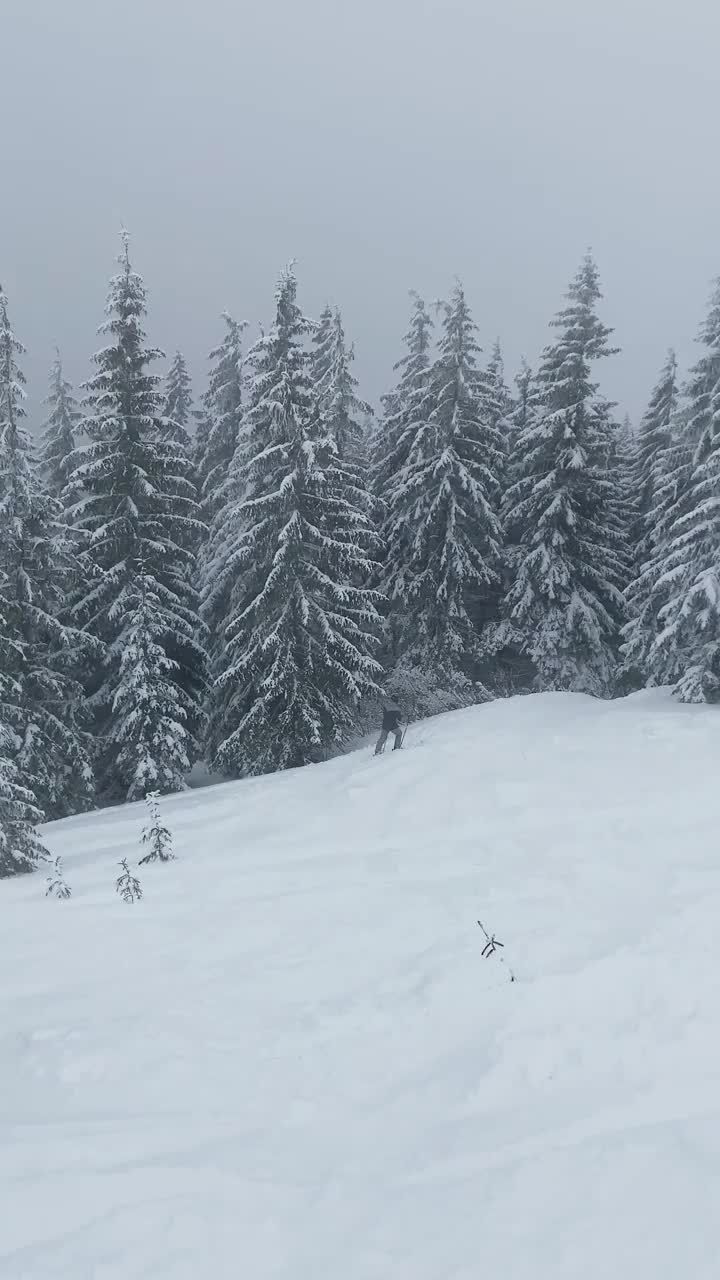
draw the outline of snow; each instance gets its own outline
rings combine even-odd
[[[0,1277],[10,1280],[465,1280],[494,1275],[514,1280],[716,1280],[720,1245],[720,1106],[717,1083],[720,1030],[718,795],[718,709],[677,705],[661,690],[615,702],[553,693],[499,702],[411,726],[405,751],[375,759],[366,751],[297,772],[189,792],[162,804],[179,861],[141,869],[144,900],[125,906],[112,889],[122,856],[138,865],[144,806],[128,806],[49,825],[45,837],[74,891],[71,901],[45,900],[42,875],[0,883],[2,989],[0,993]],[[515,984],[496,956],[483,959],[478,917],[503,943]]]

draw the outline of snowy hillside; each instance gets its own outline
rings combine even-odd
[[[143,871],[144,900],[125,906],[112,891],[120,857],[137,860],[142,808],[128,807],[48,826],[47,842],[64,860],[72,901],[45,900],[42,875],[0,884],[0,1177],[0,1276],[5,1280],[411,1280],[717,1280],[720,1251],[720,712],[648,693],[615,704],[559,694],[495,703],[413,727],[404,753],[375,760],[366,752],[303,771],[188,793],[163,805],[176,837],[177,863]],[[478,917],[503,941],[516,984],[496,956],[483,960]]]

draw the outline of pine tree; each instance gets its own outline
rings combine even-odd
[[[637,498],[638,516],[633,532],[633,541],[636,563],[639,568],[654,550],[654,532],[658,519],[656,497],[667,455],[674,433],[674,425],[678,410],[678,377],[675,353],[671,348],[638,429],[636,460],[634,475],[635,490]]]
[[[506,483],[501,503],[501,518],[504,534],[506,586],[509,573],[514,581],[522,524],[513,524],[514,506],[513,487],[521,476],[523,452],[518,443],[521,436],[537,423],[540,406],[540,395],[535,377],[528,362],[523,357],[520,370],[515,378],[516,395],[513,400],[510,415],[506,467]]]
[[[406,353],[394,366],[400,376],[394,389],[382,397],[383,415],[373,434],[371,445],[370,483],[375,499],[374,515],[381,532],[383,559],[377,581],[385,594],[385,665],[389,670],[388,686],[399,696],[408,713],[417,718],[462,705],[463,699],[443,688],[439,673],[427,655],[411,653],[411,620],[396,601],[401,598],[404,569],[410,559],[414,532],[397,489],[398,480],[412,456],[419,456],[433,405],[430,381],[433,323],[422,298],[412,291],[412,310],[409,328],[404,336]]]
[[[646,518],[642,561],[636,559],[636,574],[627,588],[627,610],[629,619],[624,628],[622,650],[624,671],[628,681],[650,685],[673,684],[682,673],[683,659],[680,652],[668,647],[660,654],[655,644],[663,628],[663,617],[675,590],[676,566],[671,566],[668,558],[676,521],[687,512],[693,465],[694,447],[686,416],[679,410],[672,424],[669,442],[658,450],[652,469],[652,498]]]
[[[412,292],[413,309],[409,328],[405,336],[406,353],[394,368],[401,374],[396,388],[383,397],[383,419],[374,435],[371,477],[374,491],[384,505],[386,518],[383,531],[388,547],[389,576],[398,572],[405,554],[395,542],[398,535],[408,533],[407,525],[397,526],[393,518],[390,499],[398,472],[407,466],[410,457],[417,449],[417,437],[423,435],[432,407],[430,380],[433,324],[422,297]]]
[[[513,487],[521,477],[523,450],[519,446],[520,437],[537,423],[541,399],[536,379],[527,361],[523,358],[520,370],[515,378],[516,395],[513,402],[510,418],[506,467],[506,483],[501,504],[501,520],[503,525],[506,563],[516,562],[515,550],[519,546],[522,524],[514,525],[514,505]]]
[[[45,861],[48,855],[35,829],[44,816],[37,807],[33,793],[20,783],[18,772],[7,752],[7,742],[0,739],[0,879],[35,870],[39,861]]]
[[[614,491],[610,504],[610,516],[614,527],[619,529],[621,537],[621,566],[622,572],[621,585],[625,593],[636,571],[636,561],[633,541],[639,518],[639,499],[637,491],[638,452],[637,440],[628,415],[624,416],[622,423],[611,423],[611,450],[608,472]]]
[[[88,807],[93,797],[93,777],[87,749],[87,738],[80,725],[82,691],[73,674],[93,646],[77,629],[60,623],[58,616],[66,594],[78,575],[72,537],[64,522],[61,504],[42,488],[30,438],[24,427],[23,376],[16,362],[24,350],[10,328],[6,296],[0,289],[0,571],[7,608],[5,617],[15,643],[13,653],[21,658],[16,677],[21,717],[14,758],[20,784],[32,792],[39,807],[51,819]]]
[[[125,617],[119,652],[117,679],[112,696],[112,711],[106,731],[104,745],[115,775],[127,781],[127,800],[138,799],[156,791],[169,792],[181,790],[193,759],[190,727],[197,721],[197,712],[190,693],[184,688],[180,679],[181,666],[168,652],[173,634],[178,635],[178,644],[190,647],[194,638],[186,608],[179,611],[180,600],[178,591],[167,592],[139,560],[133,580],[125,587],[122,601]]]
[[[333,363],[334,328],[335,312],[327,302],[312,333],[313,351],[311,361],[311,377],[316,387],[323,386],[330,375]]]
[[[216,684],[212,736],[217,765],[229,774],[260,773],[301,765],[322,758],[343,742],[355,723],[357,701],[374,690],[378,665],[373,657],[379,621],[373,593],[360,585],[370,571],[369,550],[373,537],[366,515],[348,500],[347,470],[313,396],[305,340],[312,327],[297,308],[295,275],[290,268],[280,277],[275,323],[250,353],[253,371],[244,438],[233,468],[233,483],[225,510],[223,552],[214,565],[205,606],[212,609],[212,595],[229,579],[230,610]]]
[[[513,458],[516,439],[518,435],[530,426],[533,410],[533,406],[536,402],[533,371],[524,356],[521,361],[521,367],[514,380],[516,390],[516,394],[512,403],[510,418],[508,444],[508,456]]]
[[[521,527],[513,520],[512,488],[519,478],[521,453],[517,446],[518,439],[536,419],[538,399],[534,377],[529,363],[523,357],[520,369],[514,380],[516,391],[515,397],[511,396],[503,433],[506,445],[500,517],[503,532],[502,591],[505,597],[515,582],[522,555],[520,547]],[[533,664],[523,650],[522,639],[506,621],[502,620],[491,624],[486,633],[486,646],[493,663],[493,687],[496,694],[505,696],[526,691],[532,684],[535,675]]]
[[[324,423],[335,440],[340,457],[357,468],[361,476],[367,468],[368,443],[365,422],[372,417],[372,407],[357,396],[358,383],[352,372],[355,350],[347,345],[340,311],[326,306],[313,338],[314,349],[310,373],[314,394],[319,399]]]
[[[81,414],[70,383],[65,379],[59,349],[51,369],[49,394],[45,402],[49,409],[42,433],[42,447],[40,455],[41,476],[47,489],[54,497],[59,498],[65,489],[72,467],[72,455],[76,447],[78,428]]]
[[[133,875],[126,858],[123,858],[119,864],[121,870],[121,874],[116,880],[116,891],[124,902],[131,904],[142,899],[143,895],[141,884],[138,878]]]
[[[184,451],[189,460],[192,455],[193,445],[189,429],[193,416],[191,381],[184,357],[181,352],[177,351],[170,366],[166,378],[163,414],[159,421],[159,431],[161,439],[172,443]]]
[[[515,405],[505,380],[504,363],[500,342],[496,340],[485,373],[489,419],[492,426],[498,433],[504,456],[508,457]]]
[[[162,353],[147,347],[142,325],[147,308],[143,280],[131,269],[128,239],[125,235],[119,273],[111,280],[106,320],[101,329],[111,340],[94,358],[98,370],[87,385],[85,431],[90,440],[69,483],[76,497],[75,519],[88,538],[89,586],[83,585],[73,606],[73,616],[107,647],[103,664],[91,674],[88,690],[100,747],[99,780],[103,799],[109,802],[138,798],[150,790],[180,790],[195,750],[194,734],[199,712],[197,695],[187,690],[206,662],[196,598],[189,581],[195,560],[194,547],[202,529],[187,457],[171,442],[161,439],[158,428],[163,406],[157,378],[149,367]]]
[[[20,748],[23,725],[22,692],[18,676],[24,665],[23,645],[14,632],[13,618],[14,610],[5,593],[6,582],[0,570],[0,879],[31,871],[49,856],[34,828],[44,819],[34,795],[22,782],[14,761]],[[7,408],[4,399],[0,398],[0,415],[7,415]]]
[[[190,428],[194,423],[199,429],[205,420],[203,410],[197,411],[193,408],[191,382],[184,356],[177,350],[166,376],[163,413],[157,424],[159,439],[172,446],[180,462],[184,479],[191,483],[195,496],[199,494],[199,478],[194,459],[199,435],[193,443]],[[204,730],[204,720],[201,710],[206,692],[206,663],[200,662],[197,652],[183,644],[179,647],[171,644],[166,655],[175,665],[173,679],[185,696],[186,709],[190,717],[186,726],[195,740]],[[203,523],[186,542],[186,547],[193,555],[186,569],[191,597],[197,602],[198,587],[195,578],[204,553],[207,526]],[[201,642],[205,645],[207,637],[203,634]]]
[[[147,847],[147,852],[140,860],[139,866],[155,861],[167,862],[174,859],[171,832],[163,822],[160,811],[159,792],[151,790],[146,797],[147,821],[142,834],[142,844]]]
[[[200,549],[198,567],[198,579],[203,600],[203,615],[209,640],[211,664],[215,670],[225,647],[225,630],[232,607],[231,598],[238,593],[234,577],[232,549],[235,543],[235,526],[225,518],[229,506],[237,508],[244,495],[242,470],[236,456],[243,421],[246,375],[246,361],[242,345],[243,332],[248,326],[223,313],[226,330],[224,341],[209,354],[212,362],[208,388],[197,416],[197,445],[196,456],[203,513],[209,524],[208,537]],[[210,749],[214,750],[211,736]]]
[[[61,858],[58,855],[53,861],[51,873],[46,878],[47,887],[46,892],[46,897],[54,897],[61,900],[67,900],[72,896],[71,890],[66,881],[64,875]]]
[[[613,429],[609,406],[590,377],[593,361],[612,354],[608,341],[611,332],[597,317],[595,307],[601,296],[596,266],[588,254],[569,289],[568,303],[553,323],[560,337],[544,351],[536,382],[536,400],[529,425],[517,436],[511,466],[515,480],[507,496],[505,523],[517,547],[514,581],[505,599],[505,642],[517,645],[535,663],[538,687],[583,691],[605,696],[613,691],[619,630],[623,611],[622,586],[626,571],[618,506],[619,496],[612,467]]]
[[[384,531],[388,546],[384,580],[392,612],[400,616],[398,646],[401,657],[434,674],[436,683],[462,683],[480,651],[479,632],[499,588],[501,533],[497,514],[504,450],[500,430],[493,422],[487,380],[476,364],[479,350],[463,289],[458,285],[443,313],[443,331],[436,359],[426,367],[428,326],[421,302],[417,300],[409,355],[404,364],[400,388],[390,396],[385,449],[378,459],[375,472],[387,513]]]
[[[664,484],[672,491],[666,521],[667,537],[661,540],[653,570],[649,612],[655,615],[658,627],[647,655],[647,669],[651,682],[673,682],[675,691],[683,702],[720,702],[720,280],[712,297],[708,316],[701,330],[700,339],[706,351],[693,369],[687,392],[688,410],[679,446],[670,448],[671,461]]]
[[[222,343],[210,353],[211,366],[208,388],[203,398],[203,415],[199,423],[196,463],[198,472],[202,505],[206,518],[211,519],[224,504],[223,491],[238,442],[243,416],[244,382],[244,358],[242,340],[247,325],[224,313],[226,332]]]

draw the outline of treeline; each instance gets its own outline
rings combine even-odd
[[[602,295],[593,259],[583,260],[536,369],[524,365],[509,388],[499,346],[484,360],[462,286],[432,313],[415,294],[396,378],[377,418],[360,397],[340,313],[328,306],[315,322],[299,308],[294,270],[280,275],[272,324],[248,349],[245,325],[225,315],[223,340],[211,354],[207,389],[196,403],[184,357],[177,352],[163,381],[155,371],[163,353],[146,344],[144,282],[133,270],[125,237],[119,272],[111,281],[101,348],[79,404],[56,358],[42,438],[33,441],[24,424],[22,348],[11,327],[6,296],[0,290],[0,876],[29,870],[43,853],[34,830],[39,820],[182,788],[199,759],[232,778],[302,765],[334,754],[366,725],[382,689],[398,693],[412,716],[535,689],[576,690],[607,698],[646,684],[671,684],[685,701],[715,701],[720,684],[720,289],[700,334],[701,356],[683,387],[671,352],[637,431],[622,423],[594,380],[596,362],[614,354],[610,331],[596,313]]]

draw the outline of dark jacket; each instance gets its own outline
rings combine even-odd
[[[391,707],[386,707],[383,713],[382,730],[385,732],[397,732],[400,727],[401,721],[401,713],[399,708]]]

